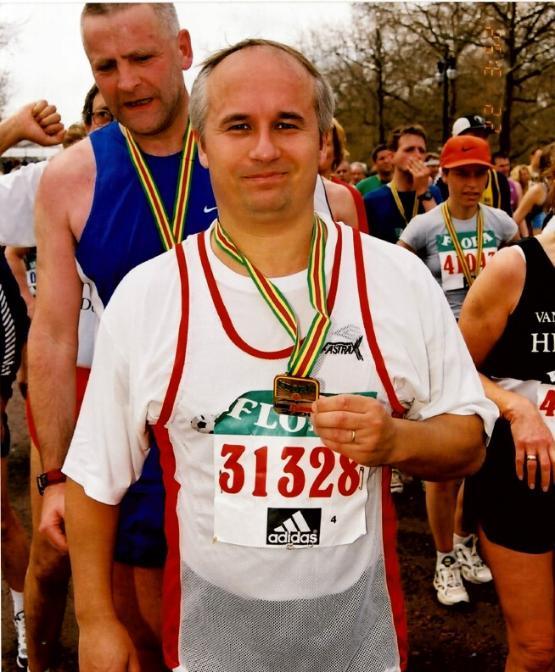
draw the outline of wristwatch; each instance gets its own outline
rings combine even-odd
[[[426,190],[426,191],[417,197],[419,202],[428,201],[433,200],[434,196],[430,190]]]
[[[46,488],[51,485],[62,483],[66,481],[66,475],[62,473],[61,469],[57,468],[43,473],[37,476],[37,485],[39,493],[42,497]]]

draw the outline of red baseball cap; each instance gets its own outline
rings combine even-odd
[[[466,165],[483,165],[492,168],[490,149],[487,141],[478,137],[467,135],[453,136],[444,144],[440,157],[440,164],[442,168],[451,168]]]

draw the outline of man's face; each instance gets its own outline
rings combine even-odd
[[[488,167],[478,164],[472,164],[463,166],[455,167],[445,171],[443,178],[448,187],[450,200],[455,204],[464,207],[471,207],[478,204],[488,179]]]
[[[136,134],[156,135],[170,128],[183,109],[186,99],[182,71],[191,66],[192,54],[188,31],[181,31],[177,37],[172,37],[149,4],[131,6],[108,15],[88,16],[83,20],[83,41],[96,83],[109,108],[116,118]]]
[[[91,123],[89,128],[87,128],[87,132],[91,133],[106,125],[112,121],[113,117],[101,93],[99,91],[94,98],[92,104],[92,110]]]
[[[338,166],[335,171],[335,175],[341,180],[345,182],[350,183],[350,177],[351,179],[350,170],[350,165],[348,161],[342,161]]]
[[[390,179],[393,169],[393,159],[394,153],[388,149],[384,149],[377,153],[374,165],[379,176],[383,179]]]
[[[366,176],[363,170],[359,165],[353,164],[351,167],[351,183],[356,184],[365,178]]]
[[[420,135],[406,134],[399,137],[398,147],[393,157],[393,162],[396,167],[404,171],[408,171],[408,164],[411,159],[416,158],[423,162],[427,152],[426,148],[426,144],[423,138]]]
[[[497,157],[494,159],[495,167],[496,171],[503,174],[509,178],[510,172],[510,160],[507,158],[501,157]]]
[[[232,54],[214,68],[207,82],[208,107],[204,133],[199,144],[199,156],[204,166],[210,169],[211,180],[221,218],[238,222],[256,219],[267,222],[280,216],[285,226],[288,217],[295,217],[304,208],[312,209],[314,187],[322,152],[313,96],[314,83],[311,76],[292,56],[271,47],[251,47]]]

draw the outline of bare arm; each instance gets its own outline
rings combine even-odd
[[[526,270],[524,260],[516,250],[507,249],[499,252],[469,290],[460,315],[459,325],[475,363],[479,367],[503,333],[510,315],[518,303],[524,284]],[[555,445],[551,433],[543,421],[536,406],[524,396],[504,389],[481,374],[482,383],[487,396],[498,406],[501,416],[509,421],[516,449],[516,470],[519,478],[524,479],[524,466],[527,454],[537,455],[541,472],[541,486],[546,491],[551,480],[555,480]],[[531,489],[536,484],[536,463],[532,462],[527,465],[527,480]],[[503,287],[504,291],[499,293],[499,287]]]
[[[334,221],[340,221],[350,226],[355,229],[358,229],[358,218],[356,208],[352,197],[348,188],[324,178],[324,184],[329,203]]]
[[[525,219],[535,205],[542,205],[545,200],[545,187],[541,184],[536,184],[527,191],[522,198],[513,216],[513,218],[519,227],[520,232],[523,237],[529,236]]]
[[[77,273],[75,261],[75,241],[71,219],[87,187],[86,181],[71,161],[68,168],[67,161],[70,149],[50,163],[40,183],[35,209],[37,246],[37,293],[34,317],[29,336],[29,386],[30,400],[38,436],[42,464],[45,471],[61,468],[73,433],[75,422],[75,372],[77,352],[78,323],[82,291],[82,284]],[[63,499],[64,483],[47,487],[44,497],[41,530],[47,533],[50,540],[62,550],[67,549],[62,524],[64,514]]]
[[[74,586],[75,608],[79,629],[79,669],[83,672],[140,672],[135,650],[128,634],[116,615],[112,597],[111,575],[115,534],[118,517],[118,506],[104,504],[88,497],[80,485],[69,479],[66,485],[66,499],[67,507],[66,524]]]
[[[484,445],[483,424],[479,416],[444,414],[422,421],[415,421],[391,418],[383,404],[375,399],[354,395],[340,395],[332,397],[323,397],[314,403],[313,423],[316,431],[327,446],[366,466],[393,465],[406,472],[427,480],[453,479],[476,471],[482,462]]]

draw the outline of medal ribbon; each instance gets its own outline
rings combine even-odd
[[[399,196],[397,188],[395,184],[391,180],[388,184],[391,191],[398,210],[402,217],[406,225],[408,223],[405,212],[403,204]],[[411,219],[417,215],[418,211],[418,200],[415,191],[414,197],[413,208],[412,212]]]
[[[310,301],[316,312],[305,338],[301,344],[300,326],[292,308],[280,290],[255,267],[240,251],[218,220],[214,230],[215,242],[224,253],[246,268],[257,289],[294,343],[293,351],[289,360],[287,369],[289,374],[302,377],[308,377],[324,342],[331,323],[326,301],[325,260],[325,226],[321,219],[315,215],[310,249],[307,277]]]
[[[481,268],[481,261],[483,245],[483,230],[484,226],[482,212],[479,206],[477,211],[476,218],[477,254],[476,267],[474,275],[470,271],[469,267],[452,222],[451,216],[446,202],[441,204],[441,209],[445,224],[456,252],[457,257],[460,263],[467,282],[470,288],[475,279],[479,275]]]
[[[182,154],[178,176],[177,188],[171,224],[155,182],[140,150],[128,129],[122,126],[123,132],[132,163],[135,169],[153,215],[155,222],[163,247],[167,251],[183,240],[185,233],[185,223],[189,202],[194,164],[194,159],[197,147],[189,121],[185,133]]]

